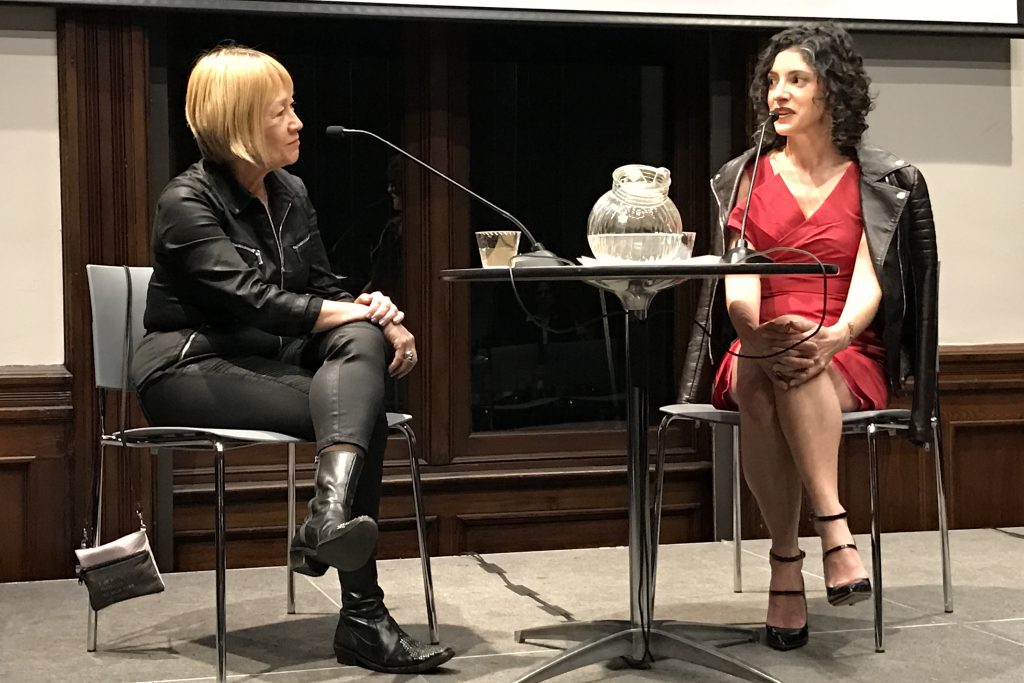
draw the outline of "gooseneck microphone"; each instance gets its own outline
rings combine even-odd
[[[731,264],[747,262],[772,262],[769,258],[759,254],[755,256],[756,252],[750,250],[745,239],[745,232],[751,199],[767,126],[779,118],[780,114],[779,110],[771,110],[760,128],[760,134],[755,153],[748,191],[741,221],[740,234],[735,246],[727,251],[722,258],[722,262]]]
[[[326,135],[334,137],[344,137],[350,134],[357,134],[369,136],[381,142],[470,195],[496,212],[516,226],[526,237],[531,244],[530,252],[516,257],[514,261],[514,267],[533,266],[547,266],[560,265],[561,261],[555,254],[545,249],[543,245],[534,238],[530,232],[519,220],[509,213],[430,165],[400,147],[374,133],[365,130],[349,128],[339,125],[331,125],[326,128]]]

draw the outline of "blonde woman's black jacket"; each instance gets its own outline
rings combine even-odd
[[[134,354],[133,377],[140,389],[160,370],[197,355],[234,351],[273,356],[283,344],[283,338],[309,334],[316,322],[324,299],[353,300],[332,272],[317,226],[317,217],[301,179],[279,169],[266,176],[270,209],[238,183],[229,167],[203,159],[169,182],[158,200],[153,229],[153,274],[149,285],[144,323],[148,333]]]
[[[931,204],[924,176],[913,166],[878,147],[858,147],[856,160],[860,166],[860,196],[868,248],[883,295],[874,323],[886,348],[886,372],[893,395],[901,393],[909,376],[914,376],[912,422],[909,436],[916,444],[931,440],[930,420],[935,406],[937,335],[937,250]],[[729,323],[718,281],[706,281],[696,311],[697,324],[708,326],[710,337],[695,324],[685,359],[679,393],[680,402],[708,401],[714,371],[735,334]],[[727,219],[736,202],[740,177],[754,155],[752,149],[725,164],[710,182],[718,210],[717,222],[713,225],[709,249],[712,254],[724,253]]]

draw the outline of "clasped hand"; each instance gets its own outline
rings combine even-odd
[[[393,303],[389,297],[378,291],[359,294],[353,302],[367,307],[366,319],[385,328],[389,323],[401,323],[406,315]]]
[[[389,375],[397,379],[403,377],[412,371],[418,359],[416,351],[414,336],[401,324],[406,316],[390,299],[378,291],[360,294],[354,302],[367,307],[366,319],[381,326],[383,334],[394,350],[395,354],[388,368]]]
[[[803,341],[817,327],[817,323],[798,315],[784,315],[762,324],[742,338],[742,351],[745,355],[772,356],[755,360],[775,386],[784,389],[790,389],[801,385],[824,371],[829,365],[833,356],[848,345],[846,327],[841,328],[824,326],[813,336]]]

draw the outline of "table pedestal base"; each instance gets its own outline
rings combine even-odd
[[[516,683],[535,683],[592,664],[604,662],[619,657],[626,658],[633,666],[646,667],[652,661],[669,658],[692,663],[756,683],[780,683],[777,679],[704,642],[706,640],[725,641],[729,644],[757,641],[759,633],[758,629],[720,625],[673,621],[654,621],[647,635],[647,653],[641,662],[635,659],[636,643],[643,643],[645,636],[643,629],[626,620],[604,620],[588,622],[574,622],[538,627],[517,631],[514,636],[517,642],[552,639],[557,640],[582,641],[517,680]]]

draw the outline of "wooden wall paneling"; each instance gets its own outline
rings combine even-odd
[[[29,561],[26,556],[29,549],[27,528],[32,502],[29,492],[30,467],[36,456],[32,455],[13,456],[0,456],[0,518],[5,519],[2,542],[14,552],[0,554],[0,581],[13,581],[31,577],[28,568]]]
[[[65,364],[71,374],[74,411],[73,438],[69,449],[70,467],[69,490],[75,521],[85,518],[90,494],[97,433],[93,378],[89,304],[85,265],[91,263],[140,265],[148,263],[149,221],[147,128],[148,84],[148,51],[145,31],[133,20],[134,14],[81,10],[59,10],[57,27],[58,77],[61,153],[62,220],[65,328]],[[130,457],[110,457],[107,470],[108,494],[105,499],[106,538],[130,531],[136,523],[126,491],[130,476],[138,483],[138,491],[152,520],[149,458],[139,452]]]
[[[1024,459],[1021,448],[1024,443],[1024,418],[1007,420],[994,419],[970,422],[963,420],[951,420],[947,427],[949,436],[946,440],[952,456],[949,469],[955,508],[955,524],[966,528],[1024,526],[1024,497],[1021,492],[1024,479]]]
[[[440,270],[462,264],[456,245],[469,238],[465,227],[468,220],[467,195],[411,162],[405,165],[403,201],[404,244],[408,305],[414,313],[408,324],[416,336],[421,362],[407,380],[415,427],[424,459],[432,465],[450,462],[451,431],[459,428],[459,419],[451,410],[458,406],[456,389],[460,383],[468,383],[465,342],[451,330],[468,328],[463,306],[456,304],[462,293],[437,278]],[[467,124],[455,73],[461,36],[465,28],[454,24],[406,25],[404,41],[405,87],[405,120],[403,126],[403,142],[410,152],[451,177],[467,177],[467,150],[458,146]]]
[[[69,575],[73,562],[72,549],[77,540],[73,531],[73,512],[68,502],[67,450],[71,429],[71,377],[62,366],[0,366],[0,521],[0,548],[0,582],[63,578]]]
[[[624,544],[627,538],[625,473],[618,466],[548,470],[532,469],[517,471],[448,472],[438,467],[424,481],[425,511],[428,523],[428,546],[432,555],[452,555],[468,552],[526,550]],[[259,482],[238,482],[229,485],[230,525],[228,531],[231,566],[276,566],[284,563],[286,505],[282,466],[279,476]],[[662,534],[663,542],[680,542],[705,537],[711,518],[710,464],[706,462],[670,463],[666,476],[665,521]],[[177,571],[211,569],[213,537],[209,522],[214,504],[212,487],[206,482],[177,486],[174,545]],[[418,553],[408,474],[386,474],[382,502],[380,558],[415,557]],[[300,515],[312,490],[310,480],[301,481],[297,494]]]
[[[962,528],[1024,525],[1024,504],[1019,493],[1024,483],[1024,470],[1020,455],[1024,450],[1024,343],[1018,344],[957,346],[944,347],[940,356],[940,393],[943,424],[943,442],[948,501],[951,526]]]

